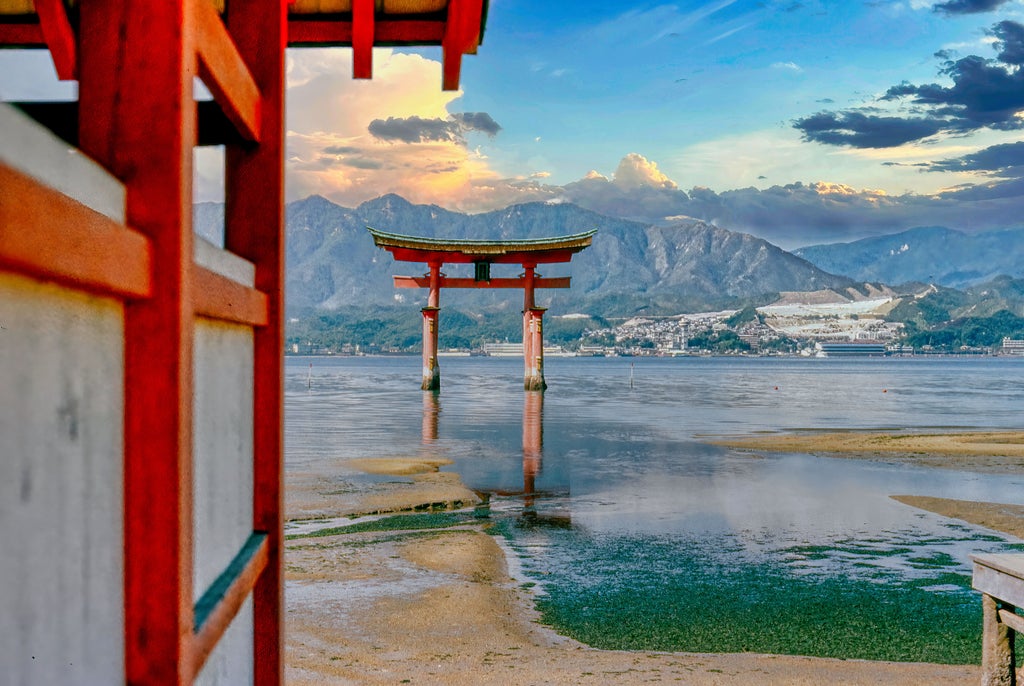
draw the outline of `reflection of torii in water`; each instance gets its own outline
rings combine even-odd
[[[526,512],[532,519],[538,517],[533,510],[536,496],[535,482],[542,469],[543,447],[543,415],[544,393],[540,391],[525,391],[524,396],[522,423],[522,462],[523,484],[522,490],[504,490],[494,489],[494,493],[507,496],[522,495]],[[440,399],[437,393],[428,392],[423,393],[421,439],[423,448],[430,448],[437,441],[439,432]],[[564,519],[549,516],[544,518],[554,521]]]
[[[523,475],[524,485],[523,490],[525,507],[532,507],[534,503],[534,494],[535,480],[542,467],[543,435],[543,408],[544,394],[539,391],[525,391],[524,398],[522,429]]]

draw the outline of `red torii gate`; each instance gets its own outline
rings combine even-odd
[[[382,232],[368,227],[376,246],[391,252],[396,261],[427,263],[430,271],[421,277],[394,276],[396,288],[429,288],[428,304],[423,309],[423,390],[439,390],[440,377],[437,357],[439,294],[441,288],[522,288],[524,292],[523,324],[524,386],[525,390],[544,390],[542,318],[546,308],[536,306],[534,292],[536,288],[570,288],[570,277],[542,278],[535,273],[538,264],[570,262],[573,255],[590,246],[597,229],[577,234],[551,238],[490,241],[484,240],[427,238]],[[449,278],[440,272],[444,263],[475,264],[474,278]],[[521,264],[524,274],[514,278],[490,278],[490,264]]]

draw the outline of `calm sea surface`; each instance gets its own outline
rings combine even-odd
[[[737,650],[948,662],[976,662],[980,649],[980,604],[969,586],[969,554],[1020,549],[1020,541],[902,505],[888,496],[904,493],[1024,505],[1024,478],[790,454],[750,455],[702,443],[703,436],[797,429],[927,429],[1020,428],[1024,409],[1024,359],[998,358],[805,359],[781,358],[551,358],[546,361],[547,393],[524,393],[519,359],[442,358],[442,390],[439,396],[419,391],[420,358],[289,358],[286,363],[286,462],[293,465],[329,458],[426,455],[447,456],[468,487],[491,496],[487,513],[515,556],[523,582],[534,588],[546,622],[592,645],[653,650]]]

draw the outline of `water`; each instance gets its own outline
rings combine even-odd
[[[1017,428],[1024,403],[1024,360],[1003,358],[921,358],[854,360],[715,358],[555,358],[547,360],[548,393],[523,393],[521,361],[512,359],[443,358],[441,396],[418,391],[418,358],[345,358],[312,360],[291,358],[286,365],[286,459],[289,464],[333,458],[430,454],[447,457],[468,487],[490,494],[495,530],[507,537],[549,623],[593,645],[658,650],[737,650],[948,662],[976,662],[980,648],[979,602],[969,587],[969,554],[1016,549],[1019,541],[903,505],[888,496],[906,494],[1024,504],[1024,478],[792,454],[754,456],[702,443],[703,436],[807,428],[908,429]]]

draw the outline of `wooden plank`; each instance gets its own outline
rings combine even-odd
[[[77,44],[75,35],[67,15],[63,0],[34,0],[35,9],[38,16],[42,33],[52,58],[58,78],[63,81],[75,80],[77,73]]]
[[[972,584],[974,588],[1001,601],[1020,607],[1024,607],[1024,575],[1024,555],[992,555],[974,557],[973,580]]]
[[[144,0],[106,0],[79,4],[81,48],[79,55],[80,144],[83,150],[125,184],[127,223],[148,237],[152,246],[152,297],[125,305],[124,566],[125,682],[137,685],[190,683],[189,655],[193,626],[192,555],[192,499],[193,305],[191,300],[192,234],[192,151],[195,140],[195,105],[192,97],[195,57],[192,28],[185,11],[193,4]]]
[[[352,0],[352,36],[353,58],[353,79],[372,79],[372,51],[374,43],[374,0]]]
[[[265,326],[268,321],[268,298],[265,294],[203,267],[196,265],[192,268],[193,288],[193,297],[196,315],[209,318],[254,326]]]
[[[0,23],[0,45],[7,47],[33,48],[48,47],[40,23],[11,23]]]
[[[445,29],[445,21],[416,19],[390,20],[385,17],[378,17],[375,22],[374,33],[374,46],[428,45],[442,45]],[[288,43],[289,47],[310,46],[347,46],[353,44],[352,22],[317,19],[292,18],[288,24]]]
[[[999,610],[998,614],[1000,621],[1018,633],[1024,633],[1024,617],[1015,613],[1014,611],[1005,608]]]
[[[477,288],[481,289],[494,288],[525,288],[528,282],[523,278],[493,278],[489,281],[477,281],[471,278],[457,278],[441,277],[440,288]],[[430,285],[428,276],[415,277],[403,276],[393,276],[395,288],[428,288]],[[571,277],[556,277],[542,278],[538,277],[533,280],[534,288],[570,288]]]
[[[259,120],[260,94],[252,75],[227,31],[213,4],[204,0],[195,3],[196,10],[197,46],[200,76],[241,136],[248,141],[258,141],[260,137]]]
[[[124,227],[102,214],[14,169],[0,163],[0,265],[6,269],[100,294],[131,298],[146,297],[150,292],[150,243],[144,236]]]
[[[225,570],[203,594],[194,606],[194,635],[191,653],[191,674],[197,675],[241,607],[252,591],[258,578],[269,562],[269,545],[266,534],[257,532],[252,534]]]
[[[255,265],[255,287],[269,296],[267,324],[254,330],[254,419],[253,530],[267,532],[268,561],[253,590],[254,616],[254,686],[279,686],[283,681],[283,627],[284,623],[282,550],[283,532],[283,420],[284,274],[284,130],[285,54],[287,35],[287,3],[258,0],[233,0],[228,5],[226,23],[238,50],[250,66],[263,98],[260,114],[261,139],[258,147],[229,146],[226,151],[225,178],[225,246]]]

